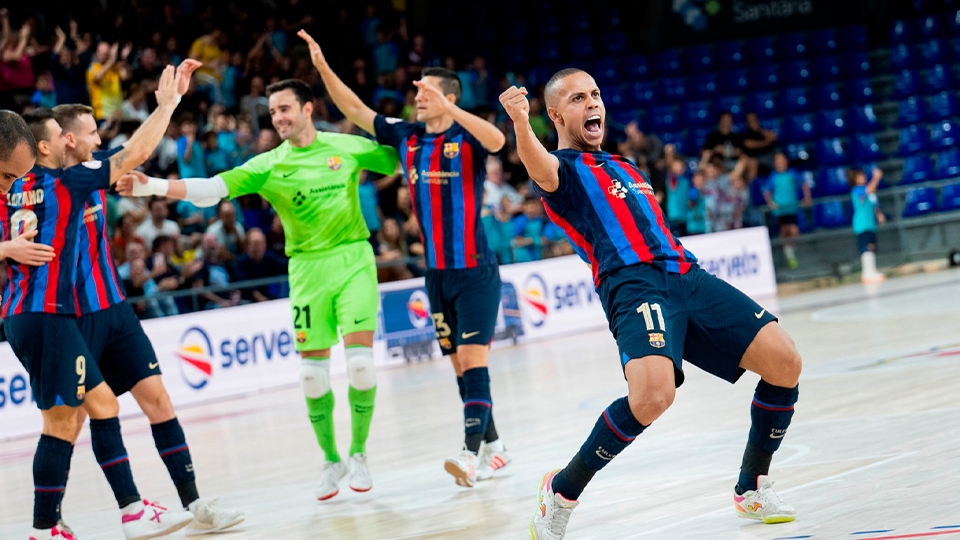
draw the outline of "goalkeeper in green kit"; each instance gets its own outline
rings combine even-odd
[[[326,457],[317,494],[319,500],[329,499],[339,493],[339,482],[349,473],[349,486],[357,492],[367,491],[373,486],[366,461],[365,445],[374,407],[376,384],[372,346],[379,302],[375,257],[360,207],[358,185],[362,168],[385,175],[395,172],[400,158],[394,149],[357,136],[317,132],[312,122],[313,96],[310,86],[301,80],[289,79],[269,85],[267,91],[272,122],[283,142],[277,149],[258,155],[245,164],[209,179],[191,178],[167,181],[136,173],[121,180],[118,188],[123,196],[160,196],[190,201],[199,206],[213,206],[225,197],[233,198],[257,192],[272,204],[282,221],[286,239],[286,253],[289,259],[290,298],[297,348],[302,358],[301,380],[310,420]],[[330,382],[330,348],[339,341],[338,328],[346,348],[352,427],[349,467],[342,462],[336,446],[333,416],[334,400]]]

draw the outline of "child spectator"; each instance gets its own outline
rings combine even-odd
[[[677,236],[683,236],[687,234],[687,215],[690,209],[689,202],[690,181],[687,175],[687,168],[685,159],[681,156],[676,154],[674,145],[669,144],[664,147],[665,158],[669,167],[666,179],[666,198],[667,216],[672,232]]]
[[[802,188],[803,196],[803,207],[809,207],[812,201],[810,186],[795,169],[789,168],[789,163],[786,156],[783,152],[777,152],[774,157],[774,170],[769,176],[763,191],[768,206],[779,224],[780,230],[780,236],[783,240],[783,252],[788,264],[791,269],[796,268],[798,264],[795,253],[795,243],[792,239],[799,236],[798,215],[800,208],[798,193]]]
[[[542,259],[543,247],[543,236],[545,224],[545,217],[542,204],[537,198],[527,198],[523,204],[523,212],[513,218],[513,244],[516,262],[528,262]]]
[[[698,172],[692,175],[692,185],[688,191],[688,206],[686,231],[688,235],[703,234],[709,232],[709,224],[707,206],[706,180],[702,172]]]
[[[190,117],[185,117],[180,126],[181,135],[177,141],[177,159],[180,177],[183,178],[208,178],[203,150],[200,142],[196,140],[198,127],[196,121]]]
[[[213,131],[208,131],[204,136],[204,142],[202,146],[205,163],[205,168],[208,175],[216,175],[231,168],[230,158],[230,154],[221,148],[219,143],[220,139],[217,132]]]
[[[885,279],[884,274],[878,271],[876,265],[877,225],[885,223],[886,219],[879,207],[876,194],[877,187],[882,177],[882,171],[875,166],[869,183],[863,170],[849,170],[848,175],[848,181],[851,187],[851,198],[853,209],[852,230],[857,236],[857,245],[861,254],[862,274],[862,283],[878,283]]]

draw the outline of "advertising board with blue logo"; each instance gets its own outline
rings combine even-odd
[[[227,399],[299,383],[300,358],[296,350],[289,301],[280,300],[145,321],[143,325],[157,353],[166,387],[176,405]],[[607,324],[587,266],[575,256],[504,266],[500,269],[503,286],[493,347],[501,347],[522,342],[603,329]],[[381,307],[375,341],[375,359],[377,366],[401,366],[405,363],[439,357],[429,302],[422,278],[380,285]],[[776,286],[768,233],[763,227],[684,238],[681,242],[700,259],[702,267],[726,280],[774,311]],[[6,342],[0,345],[0,439],[40,433],[41,417],[34,404],[28,376]],[[341,377],[345,371],[343,347],[333,348],[331,374]],[[129,395],[121,397],[121,416],[140,414],[136,405]]]

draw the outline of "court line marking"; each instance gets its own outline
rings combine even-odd
[[[957,530],[941,531],[934,532],[918,533],[903,535],[865,538],[861,540],[890,540],[910,538],[924,537],[951,534],[956,534],[960,533],[960,529]]]
[[[859,294],[850,298],[837,300],[825,300],[804,305],[791,307],[779,310],[778,315],[795,313],[805,311],[814,311],[826,308],[852,304],[878,298],[882,298],[915,292],[919,290],[944,286],[948,286],[960,284],[960,280],[951,279],[940,282],[930,283],[926,283],[914,286],[906,286],[890,291],[879,290],[876,294],[866,293]],[[849,286],[857,286],[853,284]]]
[[[466,530],[466,527],[459,527],[455,528],[450,528],[427,532],[395,537],[391,537],[384,540],[404,540],[427,537],[431,536],[435,536],[446,533],[462,531]]]

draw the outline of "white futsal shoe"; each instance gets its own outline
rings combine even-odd
[[[59,524],[50,529],[41,530],[39,529],[33,529],[29,538],[29,540],[78,540],[72,532],[65,529]]]
[[[502,442],[498,439],[492,443],[485,443],[482,447],[479,456],[479,463],[476,476],[478,480],[487,480],[493,478],[494,472],[510,463],[512,459]]]
[[[342,462],[332,462],[328,461],[324,463],[320,481],[316,494],[318,500],[321,501],[327,500],[335,496],[339,493],[339,482],[347,475],[347,466]]]
[[[533,540],[563,540],[571,513],[578,506],[579,502],[569,500],[552,490],[552,479],[559,472],[559,468],[544,475],[541,480],[538,497],[538,505],[530,524],[530,532]]]
[[[179,530],[189,525],[193,520],[194,516],[188,510],[169,510],[154,502],[143,500],[129,505],[121,509],[122,517],[122,529],[127,540],[141,540],[166,535]]]
[[[783,502],[773,489],[773,481],[767,476],[761,474],[758,478],[758,489],[744,492],[741,496],[734,493],[735,510],[738,516],[742,518],[758,520],[768,524],[776,523],[791,522],[796,519],[796,512],[795,508]]]
[[[464,448],[458,455],[445,461],[444,467],[446,471],[454,477],[457,485],[464,487],[473,487],[477,479],[477,467],[479,463],[479,459],[477,455]]]
[[[358,492],[368,492],[372,487],[372,478],[367,463],[366,455],[363,453],[358,453],[350,456],[348,467],[349,473],[349,485],[352,490]]]
[[[194,535],[220,531],[230,528],[242,522],[245,518],[244,513],[240,511],[215,507],[216,500],[208,503],[198,499],[188,506],[188,510],[193,514],[194,518],[186,533],[188,535]]]

